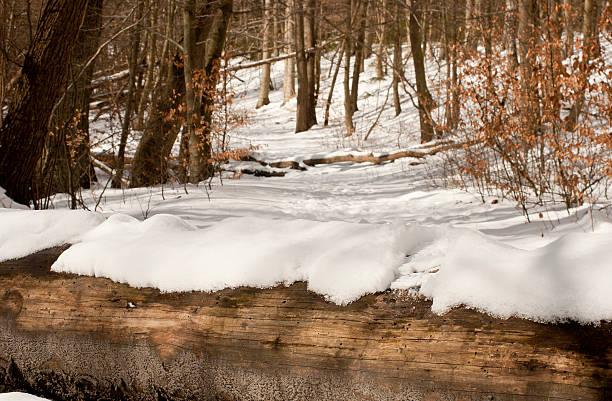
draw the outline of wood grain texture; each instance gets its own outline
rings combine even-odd
[[[239,288],[210,293],[199,292],[163,294],[151,288],[137,289],[105,279],[53,273],[48,268],[61,251],[55,248],[17,261],[0,263],[0,391],[19,388],[60,399],[270,399],[510,400],[612,400],[612,323],[586,327],[573,323],[550,325],[519,319],[502,320],[460,307],[441,317],[430,312],[430,302],[391,292],[369,295],[345,307],[332,304],[306,289],[305,283],[266,289]],[[137,308],[126,308],[129,301]]]

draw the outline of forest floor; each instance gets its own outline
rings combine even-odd
[[[432,308],[440,314],[460,304],[502,317],[518,316],[540,321],[575,320],[586,324],[612,319],[612,209],[609,202],[567,209],[562,205],[533,206],[529,220],[513,202],[453,186],[454,173],[445,166],[443,153],[423,158],[404,158],[381,164],[345,162],[306,166],[304,170],[267,168],[256,162],[231,161],[222,176],[196,186],[171,184],[147,188],[117,190],[104,187],[109,176],[99,169],[99,186],[82,194],[86,206],[104,217],[68,212],[28,220],[16,215],[13,223],[24,233],[18,242],[3,239],[16,230],[0,223],[0,251],[12,248],[15,257],[66,241],[79,243],[64,253],[53,267],[57,270],[104,276],[138,286],[153,286],[168,291],[212,290],[241,285],[262,287],[307,280],[309,288],[340,304],[350,303],[362,295],[391,288],[434,299]],[[254,148],[250,155],[261,162],[296,161],[342,155],[394,152],[419,148],[418,114],[407,95],[402,97],[403,112],[396,118],[390,97],[367,142],[364,137],[375,122],[388,92],[391,77],[379,81],[367,73],[362,75],[355,133],[347,138],[343,129],[342,71],[336,85],[329,127],[322,127],[324,101],[316,108],[320,124],[306,132],[294,134],[295,99],[282,105],[282,62],[273,66],[271,103],[255,111],[259,82],[259,69],[241,70],[232,81],[233,112],[247,116],[247,124],[227,134],[232,148]],[[110,138],[98,144],[98,151],[113,151],[117,142],[118,121],[101,119],[94,124],[97,138]],[[329,60],[324,60],[320,100],[326,98],[329,90]],[[58,194],[53,200],[54,209],[67,209],[69,198]],[[240,173],[246,171],[274,171],[285,176],[263,177]],[[430,78],[442,73],[442,67],[431,64]],[[139,137],[135,131],[129,149],[133,153]],[[406,66],[407,78],[411,79],[412,65]]]

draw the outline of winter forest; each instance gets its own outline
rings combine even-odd
[[[612,3],[601,0],[0,0],[0,400],[149,400],[320,400],[370,399],[377,400],[610,400],[612,394]]]

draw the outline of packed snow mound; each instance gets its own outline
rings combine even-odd
[[[446,233],[413,256],[410,261],[399,269],[401,276],[390,286],[397,289],[420,288],[420,294],[433,300],[432,311],[441,314],[462,305],[504,318],[516,316],[544,322],[553,322],[573,320],[583,323],[597,323],[602,320],[612,320],[612,232],[607,231],[607,225],[604,231],[592,233],[570,233],[543,247],[533,250],[522,250],[498,242],[474,230],[460,229],[448,229]]]
[[[163,291],[188,291],[192,290],[213,291],[230,287],[249,286],[262,288],[306,280],[309,289],[338,304],[347,304],[366,294],[388,289],[390,284],[397,277],[397,268],[404,263],[407,250],[421,247],[430,230],[391,224],[365,224],[341,222],[323,222],[304,220],[281,220],[258,218],[229,218],[204,229],[197,230],[179,218],[171,215],[156,215],[142,222],[126,215],[113,215],[99,226],[83,236],[82,241],[64,252],[54,264],[51,270],[104,277],[139,287],[156,287]]]
[[[0,208],[26,209],[30,209],[27,206],[17,203],[7,196],[4,188],[0,187]]]
[[[81,237],[81,241],[64,252],[54,264],[51,270],[105,277],[137,287],[155,287],[167,292],[178,292],[195,290],[212,291],[242,286],[263,288],[305,280],[309,289],[338,304],[345,305],[367,294],[389,289],[409,289],[433,300],[432,310],[439,314],[461,305],[504,318],[515,316],[541,321],[575,320],[584,323],[596,323],[602,320],[612,320],[612,235],[606,223],[601,231],[588,233],[570,233],[547,245],[533,250],[523,250],[502,243],[475,230],[442,225],[435,228],[418,225],[353,223],[336,221],[287,220],[247,217],[227,219],[199,230],[176,216],[159,214],[142,222],[130,216],[117,213]]]
[[[4,393],[0,394],[0,401],[47,401],[47,399],[38,397],[36,396],[25,393],[17,392],[12,392],[8,393]]]
[[[90,230],[103,222],[105,218],[99,213],[76,210],[26,210],[0,209],[0,262],[7,260],[23,257],[44,249],[78,241],[80,235]]]

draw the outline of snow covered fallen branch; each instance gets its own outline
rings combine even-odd
[[[264,166],[275,168],[288,168],[302,170],[306,168],[302,165],[312,166],[345,162],[364,163],[381,164],[387,162],[392,162],[401,158],[415,158],[422,159],[436,154],[440,152],[461,148],[465,145],[464,143],[448,142],[436,143],[433,147],[425,147],[391,153],[378,153],[350,152],[337,154],[333,154],[300,160],[292,160],[268,162],[257,159],[250,154],[242,160],[245,161],[250,161],[259,163]]]

